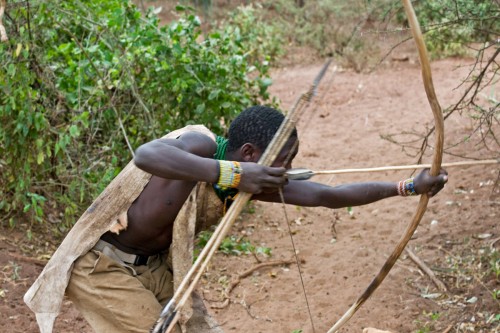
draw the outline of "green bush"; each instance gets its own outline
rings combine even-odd
[[[500,33],[500,3],[490,0],[429,0],[427,1],[416,1],[414,4],[417,17],[422,28],[426,32],[425,39],[427,48],[433,57],[461,56],[466,54],[468,45],[475,42],[482,43],[488,42],[497,37]],[[406,23],[406,18],[402,9],[396,17],[400,23]]]
[[[260,66],[269,64],[272,60],[276,59],[284,54],[283,44],[284,42],[284,33],[281,27],[271,22],[267,23],[264,16],[265,12],[260,4],[255,6],[250,5],[248,6],[242,6],[237,8],[222,25],[226,27],[226,32],[234,36],[236,42],[240,44],[247,51],[247,55],[250,63]]]
[[[276,1],[265,1],[265,6],[274,11],[278,14],[278,20],[275,24],[281,24],[281,29],[287,32],[287,37],[293,44],[310,47],[317,51],[321,56],[332,54],[339,44],[345,41],[350,33],[349,29],[353,20],[359,16],[359,12],[353,15],[352,9],[355,5],[341,1],[322,0],[316,1],[306,1],[303,7],[297,6],[294,0],[278,0]]]
[[[335,56],[338,63],[351,67],[358,71],[362,71],[373,66],[379,52],[379,46],[360,33],[372,23],[370,18],[377,9],[389,0],[362,1],[321,0],[315,1],[305,1],[303,6],[299,6],[295,0],[264,0],[264,6],[275,13],[272,24],[282,30],[291,45],[308,48],[314,50],[317,56],[323,57],[328,56]]]
[[[151,11],[144,16],[128,0],[30,2],[30,7],[20,3],[7,8],[8,18],[5,23],[10,40],[0,45],[0,155],[0,210],[11,226],[15,225],[21,213],[27,214],[29,222],[49,220],[64,229],[72,225],[79,214],[131,158],[131,151],[143,143],[187,124],[198,123],[204,124],[220,135],[226,131],[226,125],[244,108],[260,102],[269,102],[268,87],[271,83],[268,73],[268,63],[260,58],[250,58],[243,39],[252,39],[240,29],[237,36],[234,27],[223,27],[202,39],[199,19],[186,8],[178,6],[185,13],[178,21],[160,28],[158,19]],[[267,50],[260,50],[264,56]]]
[[[383,48],[385,43],[378,43],[374,38],[389,39],[397,34],[388,35],[388,32],[400,33],[401,29],[394,29],[394,24],[408,26],[407,19],[401,1],[391,0],[365,0],[351,1],[329,0],[304,1],[304,6],[297,6],[295,0],[263,0],[264,5],[271,13],[272,25],[280,27],[291,44],[313,49],[321,56],[336,56],[339,61],[359,71],[367,69],[377,64],[381,57],[379,45]],[[482,43],[495,41],[500,34],[500,2],[491,0],[417,0],[412,2],[425,35],[427,47],[432,57],[436,58],[441,57],[465,55],[470,44],[476,42]]]

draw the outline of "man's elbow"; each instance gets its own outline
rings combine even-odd
[[[135,165],[139,168],[143,170],[147,170],[151,160],[150,149],[146,145],[148,144],[145,144],[136,149],[133,161]]]

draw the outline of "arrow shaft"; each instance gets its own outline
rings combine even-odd
[[[381,172],[386,171],[409,170],[429,168],[433,165],[430,164],[416,164],[412,165],[394,166],[389,166],[369,168],[362,168],[342,169],[330,170],[312,171],[313,175],[328,174],[333,174],[356,173]],[[500,159],[490,159],[492,160],[470,161],[464,161],[456,162],[444,163],[440,166],[445,167],[470,166],[477,165],[498,164],[500,163]]]

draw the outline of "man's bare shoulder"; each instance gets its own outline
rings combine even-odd
[[[200,156],[208,157],[212,157],[216,150],[217,146],[215,139],[215,134],[211,133],[214,137],[207,135],[209,133],[203,133],[195,131],[189,131],[182,134],[176,139],[182,144],[183,150],[187,151],[193,154]]]

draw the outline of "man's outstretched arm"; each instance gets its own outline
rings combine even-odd
[[[283,192],[286,203],[304,206],[321,206],[331,208],[338,208],[363,205],[398,195],[398,182],[368,182],[347,184],[334,187],[318,183],[307,181],[290,180],[288,184],[284,188]],[[447,181],[447,172],[443,169],[438,176],[434,177],[429,175],[428,170],[423,170],[414,180],[414,185],[416,194],[421,194],[426,193],[430,196],[437,194],[444,186]],[[257,200],[276,202],[281,202],[278,193],[267,193],[254,196],[253,198]]]

